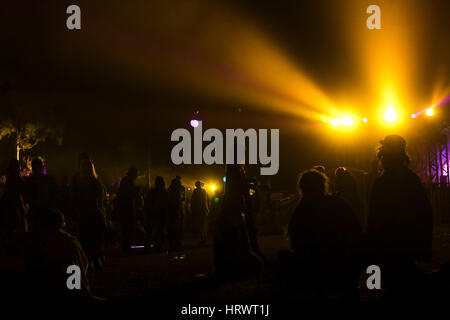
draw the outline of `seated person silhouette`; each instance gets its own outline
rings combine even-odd
[[[65,223],[64,217],[62,213],[56,210],[50,209],[41,212],[39,219],[40,229],[39,239],[33,243],[33,254],[27,258],[32,260],[28,263],[33,279],[31,286],[31,290],[37,295],[44,297],[68,297],[91,298],[87,277],[88,260],[77,238],[67,233],[63,230]],[[67,279],[69,276],[67,269],[70,265],[75,265],[79,267],[81,272],[81,290],[69,290],[67,286]]]

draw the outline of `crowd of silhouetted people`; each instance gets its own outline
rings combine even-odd
[[[1,278],[12,291],[19,295],[58,295],[73,294],[91,296],[89,281],[89,274],[93,271],[103,270],[105,261],[105,247],[119,245],[124,252],[129,253],[135,248],[144,248],[144,252],[159,252],[178,251],[182,249],[183,230],[186,230],[186,206],[190,212],[189,221],[191,231],[197,236],[200,246],[206,242],[209,219],[208,215],[217,211],[214,207],[210,210],[210,201],[202,182],[198,181],[189,199],[186,199],[186,191],[179,176],[175,177],[167,189],[163,177],[157,175],[152,188],[144,189],[135,184],[139,171],[133,167],[129,168],[127,173],[121,180],[118,188],[110,194],[98,176],[93,162],[88,153],[80,153],[78,161],[79,169],[71,179],[63,176],[62,183],[58,185],[53,178],[45,173],[45,168],[42,160],[38,158],[32,160],[30,173],[24,177],[18,160],[11,160],[7,169],[6,180],[0,200],[0,256],[6,260],[2,267],[3,273]],[[68,291],[66,285],[66,268],[71,265],[78,265],[82,272],[83,290]]]
[[[180,176],[173,179],[167,188],[163,176],[156,177],[153,187],[145,191],[135,185],[139,170],[131,166],[114,195],[108,193],[97,175],[92,159],[86,152],[79,156],[79,170],[71,179],[65,178],[59,187],[52,178],[44,173],[44,166],[40,159],[33,159],[31,175],[21,178],[18,160],[11,161],[7,171],[6,183],[0,202],[1,213],[0,228],[2,257],[8,257],[10,273],[1,275],[8,288],[29,288],[29,294],[73,294],[66,287],[66,267],[74,264],[80,266],[83,276],[83,290],[76,293],[90,295],[89,270],[102,270],[105,259],[104,248],[109,244],[119,243],[124,252],[129,252],[140,243],[146,252],[180,251],[183,246],[183,232],[186,228],[186,206],[191,212],[190,222],[200,244],[205,244],[209,232],[213,234],[215,276],[226,278],[260,273],[267,261],[259,246],[256,220],[261,205],[255,180],[246,177],[243,165],[227,165],[225,193],[211,201],[202,183],[198,180],[188,200]],[[370,198],[367,217],[364,216],[356,182],[350,171],[343,167],[335,169],[333,189],[329,189],[329,180],[324,166],[316,166],[301,173],[298,186],[301,196],[287,227],[292,250],[279,252],[278,258],[283,281],[290,287],[320,297],[339,294],[346,298],[358,299],[358,286],[362,271],[369,265],[378,265],[382,271],[383,281],[392,296],[408,295],[412,292],[417,261],[431,260],[433,217],[431,206],[420,180],[410,169],[405,140],[396,134],[382,140],[377,155],[381,170],[370,174]]]
[[[367,222],[367,232],[363,232],[359,200],[356,191],[356,183],[346,168],[338,168],[335,173],[334,192],[328,192],[328,179],[323,167],[316,167],[301,174],[298,184],[302,197],[300,202],[293,214],[288,227],[292,251],[280,251],[279,258],[288,281],[307,290],[319,297],[341,294],[343,298],[358,299],[358,284],[362,273],[370,264],[380,267],[383,285],[386,290],[386,298],[409,298],[417,295],[417,282],[420,271],[417,263],[429,261],[431,257],[433,230],[433,217],[432,208],[420,179],[408,167],[410,160],[406,151],[406,142],[401,136],[389,135],[382,141],[377,153],[377,157],[381,165],[382,172],[369,181],[371,185]]]

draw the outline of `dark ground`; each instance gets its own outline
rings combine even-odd
[[[282,249],[289,249],[289,243],[280,235],[266,235],[259,238],[261,248],[269,263],[261,275],[245,279],[228,281],[216,281],[211,278],[213,271],[213,252],[211,239],[205,246],[198,246],[196,241],[191,237],[187,236],[184,242],[184,250],[175,253],[145,253],[138,249],[129,254],[124,254],[117,248],[111,248],[106,251],[107,259],[103,271],[96,272],[92,279],[93,283],[93,294],[100,297],[115,301],[130,298],[142,298],[169,299],[174,301],[183,302],[247,301],[261,301],[270,302],[283,297],[283,293],[276,258],[277,252]],[[450,262],[450,226],[435,227],[433,250],[433,261],[425,267],[428,273],[436,273],[443,264]],[[370,291],[365,288],[365,276],[361,275],[360,296],[363,301],[379,300],[383,295],[383,290],[376,290]],[[295,300],[303,297],[290,297]]]

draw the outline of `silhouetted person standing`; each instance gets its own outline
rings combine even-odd
[[[393,296],[400,298],[412,293],[411,287],[414,283],[415,262],[419,260],[425,261],[431,259],[433,224],[432,208],[419,178],[408,167],[410,160],[406,152],[406,141],[398,135],[388,135],[381,143],[377,156],[383,166],[383,174],[374,182],[370,201],[368,223],[368,237],[373,249],[373,261],[379,264],[388,292]]]
[[[200,243],[203,244],[207,239],[207,218],[209,209],[208,204],[208,197],[205,189],[202,188],[202,183],[198,180],[195,184],[196,187],[193,192],[191,199],[191,210],[193,217],[196,232],[200,235]]]
[[[93,163],[87,159],[81,162],[81,170],[79,178],[79,183],[80,189],[77,194],[76,203],[76,211],[79,218],[80,228],[79,232],[80,236],[80,241],[91,265],[95,268],[102,268],[102,258],[104,246],[104,239],[106,227],[106,219],[103,206],[104,196],[104,190],[97,176]]]
[[[34,233],[39,231],[39,221],[38,217],[41,211],[54,207],[57,193],[57,187],[53,179],[45,174],[44,173],[44,167],[42,162],[39,158],[32,159],[32,173],[25,182],[24,187],[24,199],[29,208],[28,215],[30,223],[29,226],[30,231]]]
[[[77,209],[78,205],[78,200],[80,195],[83,191],[83,187],[81,183],[81,173],[82,169],[81,166],[84,161],[92,161],[90,155],[86,152],[81,152],[78,156],[78,170],[72,177],[69,189],[69,193],[70,193],[68,210],[62,212],[65,214],[65,218],[69,223],[69,227],[74,234],[79,237],[80,231],[80,218],[78,215],[79,211]]]
[[[176,179],[179,181],[180,185],[180,198],[181,196],[180,202],[181,200],[180,207],[180,219],[178,233],[177,237],[177,241],[176,241],[179,247],[181,247],[182,243],[183,229],[184,229],[185,219],[186,197],[186,190],[184,186],[182,185],[181,178],[180,176],[176,176]]]
[[[27,231],[26,211],[23,200],[24,184],[19,175],[20,168],[19,167],[19,162],[15,159],[11,160],[7,169],[7,173],[5,187],[4,191],[0,199],[0,210],[2,214],[2,225],[6,228],[8,233],[20,234]]]
[[[361,228],[350,206],[337,196],[329,195],[327,191],[327,177],[322,173],[316,170],[309,170],[301,174],[298,185],[302,195],[302,199],[293,214],[288,229],[292,248],[296,254],[291,256],[287,253],[280,254],[280,259],[287,274],[300,281],[302,288],[314,292],[320,296],[330,293],[341,291],[348,297],[355,297],[359,275],[359,259],[357,255],[357,245],[361,237]]]
[[[138,172],[136,168],[132,167],[129,168],[126,176],[121,180],[117,198],[117,203],[122,233],[122,247],[124,251],[130,251],[134,234],[136,226],[136,210],[137,202],[139,199],[139,193],[137,188],[134,183],[138,176]]]
[[[352,209],[362,225],[364,220],[362,216],[361,209],[361,203],[358,194],[356,181],[355,179],[349,170],[343,167],[340,167],[335,170],[335,191],[336,195],[342,198]]]
[[[5,254],[5,256],[0,256],[0,261],[5,261],[7,256],[14,260],[19,258],[23,247],[24,237],[27,230],[27,222],[26,211],[23,199],[23,183],[19,174],[19,162],[15,159],[11,160],[7,169],[6,183],[4,191],[0,198],[0,255]],[[11,281],[13,278],[7,276],[4,279],[2,275],[2,280]]]
[[[375,182],[380,176],[380,170],[379,168],[380,164],[378,159],[374,159],[371,163],[369,171],[365,176],[365,180],[364,187],[365,187],[363,200],[364,208],[363,216],[364,216],[363,230],[367,233],[368,218],[368,212],[370,204],[370,196],[373,186]]]
[[[63,176],[61,180],[61,184],[59,187],[57,199],[57,208],[66,215],[70,210],[70,192],[69,177],[67,176]]]
[[[180,249],[181,245],[182,203],[184,195],[184,191],[182,188],[181,183],[179,179],[176,178],[171,181],[171,184],[168,189],[168,210],[167,229],[169,246],[169,250],[176,250]]]
[[[248,209],[247,196],[249,191],[244,169],[242,165],[228,165],[226,176],[226,188],[221,209],[218,215],[214,235],[214,257],[216,274],[220,276],[241,276],[260,272],[263,266],[263,261],[254,251],[249,237],[246,217],[248,214]]]
[[[250,243],[253,251],[262,257],[262,253],[260,251],[259,244],[257,240],[257,231],[256,222],[260,208],[260,192],[255,179],[251,178],[248,183],[248,192],[246,192],[246,208],[247,206],[246,215],[246,221],[249,237]]]
[[[155,244],[156,250],[159,252],[163,252],[165,226],[168,219],[169,209],[169,197],[165,185],[164,178],[158,175],[155,180],[155,186],[148,194],[145,199],[145,209],[147,216],[147,238],[149,243],[147,245],[151,242]]]

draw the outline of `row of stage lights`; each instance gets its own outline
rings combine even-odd
[[[343,126],[346,127],[351,127],[354,123],[355,116],[348,115],[344,115],[339,118],[334,118],[325,122],[329,122],[332,126],[337,127]],[[386,110],[384,114],[384,120],[389,123],[395,122],[398,118],[398,114],[392,106],[389,106]],[[433,107],[431,107],[413,114],[411,114],[411,118],[414,119],[418,116],[424,113],[429,117],[434,116],[435,112]],[[361,118],[357,118],[366,124],[368,122],[368,118]]]
[[[355,117],[351,115],[343,115],[339,118],[329,118],[325,116],[323,118],[323,122],[328,122],[334,127],[339,127],[341,126],[346,127],[350,127],[354,125],[355,119],[358,119],[364,123],[366,123],[369,121],[367,117],[362,118],[358,117]],[[386,110],[384,114],[384,120],[388,123],[394,123],[398,118],[398,114],[395,109],[390,105]],[[411,114],[411,118],[414,119],[418,116],[424,113],[426,116],[430,117],[435,114],[434,108],[435,104],[433,106],[415,113]],[[199,126],[198,114],[198,110],[192,119],[191,118],[190,125],[191,127],[196,128]]]

